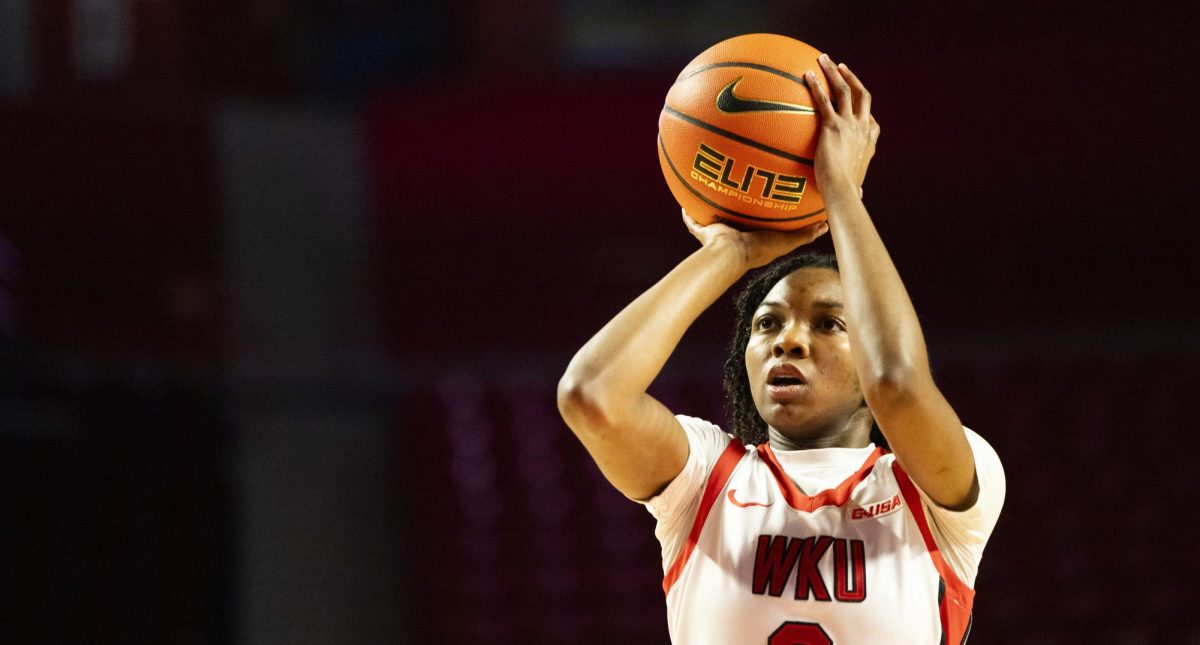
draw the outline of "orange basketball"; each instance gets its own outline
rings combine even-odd
[[[775,34],[750,34],[727,39],[702,52],[683,69],[668,93],[660,118],[658,147],[661,166],[673,196],[694,219],[703,225],[719,219],[746,228],[794,230],[826,219],[824,204],[814,185],[813,162],[819,119],[804,75],[807,70],[817,71],[825,83],[818,61],[819,51],[803,42]]]

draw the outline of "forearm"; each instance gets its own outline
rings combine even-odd
[[[839,109],[811,71],[808,75],[823,122],[816,158],[817,181],[825,201],[840,272],[850,346],[864,398],[874,418],[897,458],[919,487],[937,503],[948,508],[965,508],[972,504],[978,491],[971,449],[958,416],[933,382],[921,327],[904,285],[860,198],[861,170],[873,154],[880,127],[870,115],[870,94],[857,77],[844,65],[836,66],[825,56],[820,62],[838,97]]]
[[[849,326],[851,346],[864,388],[893,388],[928,374],[928,359],[924,339],[916,313],[902,281],[858,193],[857,186],[847,179],[832,181],[825,193],[832,237],[839,265]]]
[[[618,416],[630,410],[657,376],[691,324],[748,269],[739,249],[729,244],[712,244],[696,250],[657,283],[627,306],[581,348],[570,363],[563,378],[563,388],[584,394],[591,404],[600,407],[608,415]]]

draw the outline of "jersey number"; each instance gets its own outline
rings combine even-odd
[[[833,641],[818,623],[813,623],[789,621],[782,624],[768,639],[768,645],[832,645]]]

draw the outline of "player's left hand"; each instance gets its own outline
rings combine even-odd
[[[852,188],[856,195],[864,180],[869,163],[874,154],[881,127],[871,113],[871,96],[861,81],[845,64],[835,65],[828,55],[822,54],[818,60],[832,89],[832,96],[813,70],[807,72],[806,79],[814,97],[821,123],[815,161],[815,170],[818,187],[828,199],[834,191]]]
[[[744,270],[760,267],[783,255],[813,241],[828,231],[828,225],[823,221],[792,231],[756,230],[740,230],[720,221],[716,221],[706,225],[699,224],[684,209],[682,217],[691,234],[699,240],[704,247],[725,245],[737,250],[739,259],[744,263]]]

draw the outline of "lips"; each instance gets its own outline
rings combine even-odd
[[[767,381],[767,389],[772,398],[776,400],[782,400],[791,399],[802,395],[807,391],[808,383],[807,379],[799,369],[789,364],[779,364],[769,370]]]
[[[770,369],[767,380],[769,384],[776,384],[782,382],[791,382],[798,381],[800,385],[809,383],[806,378],[798,368],[790,364],[778,364]]]

